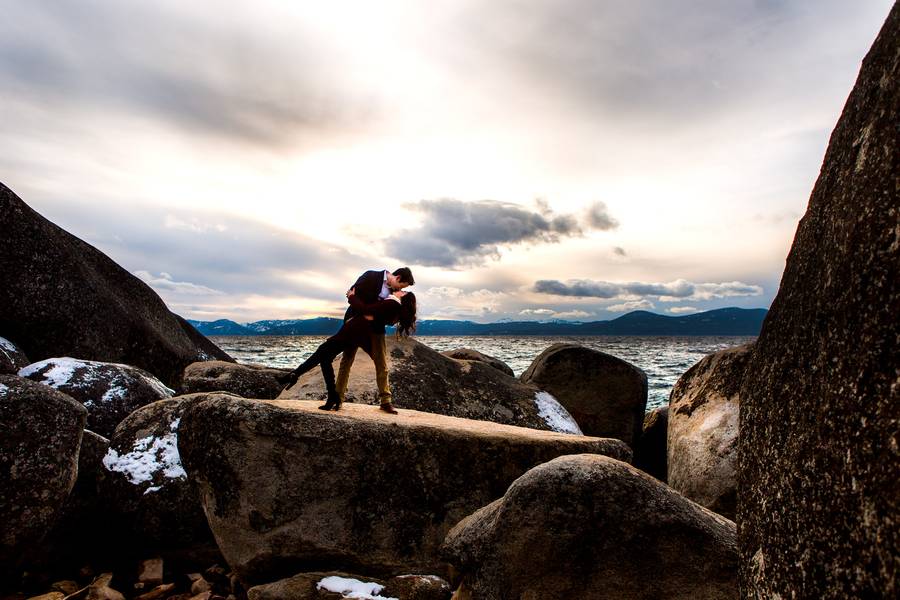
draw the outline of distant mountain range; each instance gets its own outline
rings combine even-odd
[[[557,321],[544,322],[534,321],[514,321],[489,323],[449,320],[422,320],[417,323],[416,335],[655,335],[678,336],[707,335],[758,335],[767,312],[767,309],[743,309],[733,307],[680,316],[666,316],[644,311],[634,311],[612,320],[587,322]],[[268,335],[331,335],[339,329],[342,321],[337,318],[318,317],[310,319],[288,320],[267,320],[241,324],[225,319],[214,321],[187,321],[206,336]]]

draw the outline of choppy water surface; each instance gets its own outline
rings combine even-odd
[[[507,363],[518,376],[528,367],[536,356],[550,345],[560,342],[576,343],[614,355],[643,369],[648,377],[649,388],[648,409],[667,404],[670,391],[679,377],[688,369],[706,355],[724,348],[746,343],[756,338],[741,336],[730,337],[602,336],[422,336],[415,339],[438,351],[467,347],[498,358]],[[308,357],[326,336],[210,336],[214,342],[240,362],[263,364],[268,366],[292,368]]]

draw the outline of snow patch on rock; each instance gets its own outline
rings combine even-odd
[[[186,479],[186,473],[183,468],[177,446],[177,429],[181,418],[174,420],[170,426],[170,432],[160,437],[151,435],[135,441],[132,451],[121,455],[114,449],[110,447],[102,462],[107,471],[123,473],[132,484],[138,485],[142,483],[151,482],[157,474],[161,474],[164,479]],[[160,490],[162,485],[148,487],[144,494]]]
[[[392,598],[378,595],[385,587],[373,582],[364,582],[354,579],[335,576],[330,576],[324,578],[317,583],[317,589],[322,589],[331,592],[341,594],[344,598],[348,598],[368,600],[399,600],[396,598]]]
[[[154,377],[141,372],[133,366],[116,363],[109,363],[62,357],[42,360],[25,367],[17,373],[22,377],[28,377],[40,371],[49,366],[49,370],[41,374],[42,382],[55,388],[65,385],[71,385],[77,369],[83,369],[80,373],[80,386],[83,387],[98,380],[101,376],[98,370],[106,365],[123,369],[109,381],[109,388],[99,400],[105,402],[122,399],[127,392],[127,386],[130,380],[138,380],[152,389],[162,397],[171,397],[176,393]]]
[[[3,384],[0,384],[0,396],[4,396],[8,395],[9,387]]]
[[[535,403],[538,409],[538,414],[554,431],[579,435],[584,435],[577,423],[568,411],[558,402],[556,398],[547,392],[540,391],[535,394]]]
[[[110,402],[116,400],[121,400],[125,395],[127,391],[126,388],[119,384],[120,377],[116,377],[110,384],[109,388],[101,398],[101,402]]]
[[[41,374],[44,383],[53,387],[58,388],[68,383],[74,377],[74,373],[77,368],[86,366],[86,362],[68,357],[55,358],[47,359],[33,363],[21,369],[17,374],[22,377],[28,377],[49,366],[52,368]],[[85,380],[92,380],[91,373],[85,375]]]
[[[11,342],[5,338],[0,337],[0,348],[7,351],[14,352],[18,351],[17,347]]]

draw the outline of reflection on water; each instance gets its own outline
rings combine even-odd
[[[576,343],[614,355],[643,369],[647,375],[649,387],[648,409],[667,404],[669,394],[676,381],[683,373],[707,354],[729,347],[746,343],[756,338],[744,336],[674,337],[658,336],[433,336],[423,336],[416,339],[438,351],[467,347],[501,359],[509,365],[518,376],[528,367],[536,356],[550,345],[559,342]],[[308,357],[326,336],[210,336],[214,342],[240,362],[261,364],[269,366],[292,368]]]

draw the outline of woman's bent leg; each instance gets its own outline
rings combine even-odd
[[[327,393],[327,400],[325,405],[318,407],[324,410],[338,410],[341,405],[341,399],[336,389],[335,378],[332,362],[337,355],[343,350],[343,345],[339,342],[328,339],[317,351],[321,350],[318,364],[321,369]]]
[[[341,352],[340,343],[329,338],[318,347],[310,357],[291,372],[288,387],[293,386],[301,376],[314,368],[321,363],[326,361],[330,363],[337,354]]]
[[[342,402],[341,398],[337,391],[335,381],[335,375],[332,362],[323,360],[320,365],[328,396],[328,404],[330,409],[339,410],[341,406]]]

